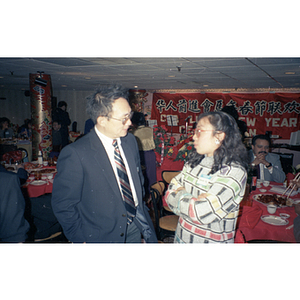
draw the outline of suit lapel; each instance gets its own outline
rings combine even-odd
[[[122,197],[119,188],[118,184],[116,180],[114,172],[109,159],[107,155],[106,151],[101,141],[97,135],[94,129],[90,132],[90,137],[91,149],[93,152],[93,157],[96,161],[97,163],[98,164],[94,166],[99,170],[96,173],[100,174],[99,178],[106,178],[111,188],[115,193],[117,197]]]

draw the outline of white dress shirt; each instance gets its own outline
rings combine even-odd
[[[110,138],[101,133],[95,126],[95,132],[96,132],[104,147],[109,158],[110,162],[115,174],[115,176],[117,180],[121,194],[122,194],[122,192],[120,184],[116,166],[114,158],[114,151],[115,149],[112,143],[113,143],[113,139]],[[120,152],[120,153],[124,162],[129,180],[130,185],[135,205],[136,206],[138,205],[138,201],[134,185],[131,174],[130,169],[128,165],[127,160],[122,148],[120,138],[116,138]]]

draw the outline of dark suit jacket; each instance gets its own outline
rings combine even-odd
[[[25,200],[21,191],[19,178],[15,173],[9,172],[0,172],[0,242],[24,242],[27,238],[27,233],[29,229],[29,223],[25,220],[24,216],[25,208]]]
[[[125,239],[127,217],[125,208],[115,175],[104,147],[101,142],[94,129],[80,139],[64,148],[60,154],[57,165],[58,172],[54,180],[52,196],[52,205],[54,213],[62,227],[65,235],[71,242],[112,242],[123,243]],[[129,166],[139,202],[137,210],[137,215],[133,220],[143,235],[146,242],[157,242],[154,228],[146,207],[142,199],[143,195],[143,178],[136,139],[132,134],[128,133],[125,138],[121,138],[121,144]]]

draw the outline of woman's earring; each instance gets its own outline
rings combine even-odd
[[[215,141],[216,146],[217,145],[221,144],[220,143],[220,142],[217,138]]]

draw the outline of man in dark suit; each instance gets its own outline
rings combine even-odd
[[[25,200],[21,191],[20,185],[20,181],[18,175],[12,172],[0,172],[0,242],[24,242],[27,238],[27,233],[29,229],[29,223],[25,220],[24,216],[25,208]]]
[[[53,116],[53,122],[55,121],[59,122],[60,125],[61,123],[60,134],[61,132],[62,144],[61,146],[62,148],[69,144],[69,131],[68,127],[71,123],[70,116],[69,118],[69,114],[67,111],[67,103],[64,101],[60,101],[56,110],[54,111]]]
[[[77,141],[64,148],[60,154],[57,165],[58,172],[54,180],[52,199],[53,211],[62,227],[65,235],[72,242],[96,242],[137,243],[141,242],[141,235],[146,242],[157,242],[154,228],[146,207],[142,200],[144,192],[143,187],[143,179],[137,143],[135,137],[127,132],[130,125],[131,110],[128,100],[128,92],[120,86],[106,86],[98,89],[92,96],[88,97],[87,111],[96,126],[87,134]],[[128,209],[127,203],[123,201],[123,190],[118,175],[118,168],[115,163],[113,141],[116,140],[127,171],[134,207],[130,206],[132,210]]]

